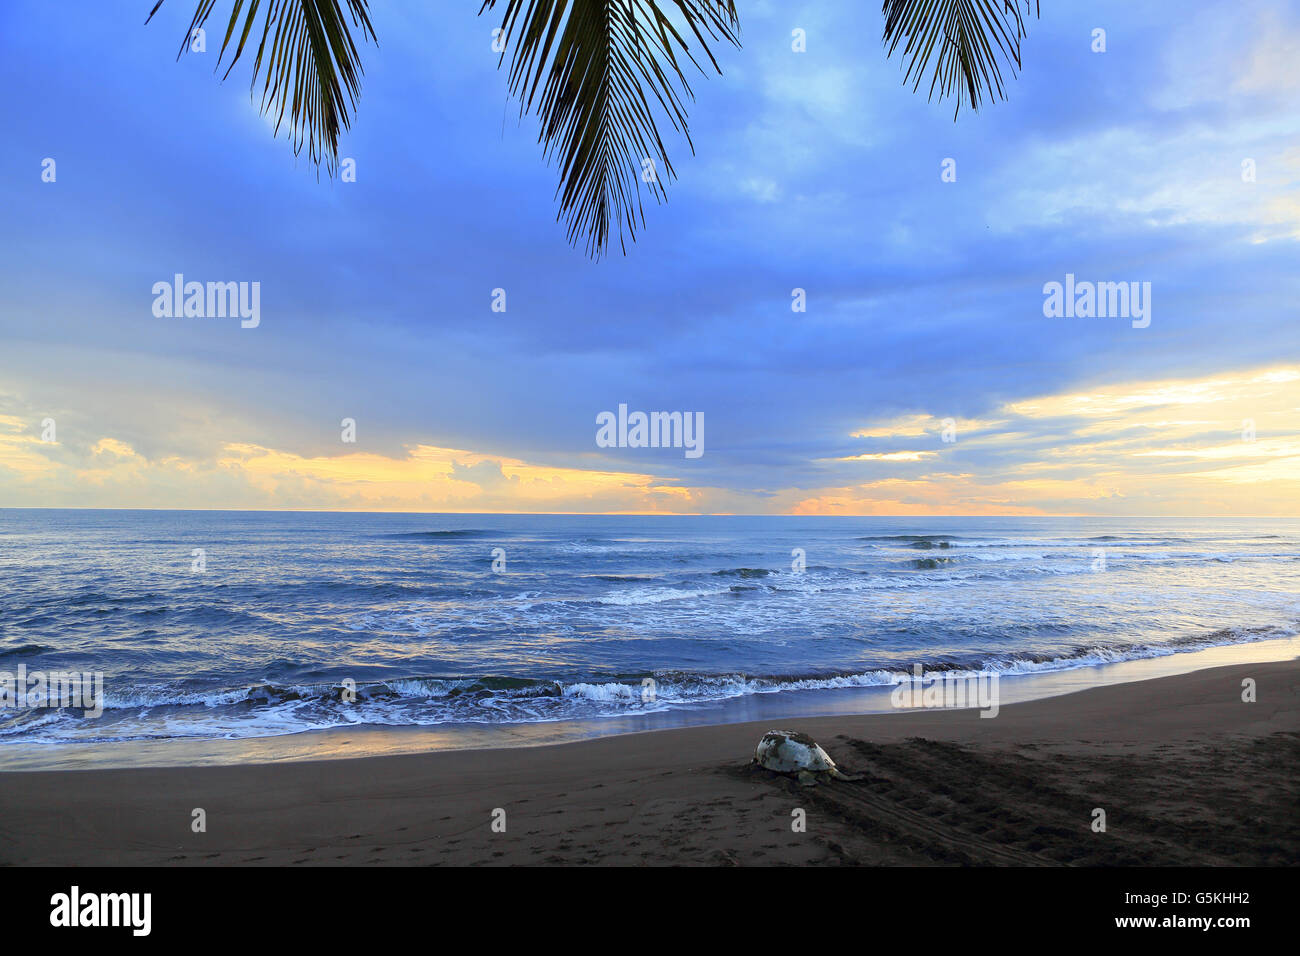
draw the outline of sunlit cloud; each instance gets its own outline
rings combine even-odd
[[[936,415],[916,412],[858,427],[850,437],[911,442],[909,449],[842,457],[837,460],[906,464],[935,460],[963,464],[962,474],[911,473],[811,496],[796,504],[799,513],[847,513],[857,507],[870,514],[883,505],[878,496],[888,494],[889,508],[918,508],[914,513],[929,513],[940,502],[956,513],[1109,513],[1137,510],[1143,513],[1295,513],[1300,506],[1300,366],[1273,366],[1208,376],[1135,381],[1038,396],[1004,404],[977,431],[969,419],[950,443],[939,440]],[[917,450],[914,441],[927,435],[935,441],[933,450]]]
[[[954,419],[919,411],[855,427],[850,440],[905,446],[808,459],[806,486],[724,488],[641,470],[607,467],[595,449],[556,464],[413,441],[396,455],[342,446],[336,453],[303,453],[247,441],[223,441],[218,455],[198,460],[168,453],[152,459],[121,438],[105,434],[78,448],[39,439],[34,423],[18,415],[0,415],[0,490],[8,503],[38,506],[292,508],[331,510],[486,512],[894,514],[1295,513],[1300,497],[1300,367],[1274,366],[1193,378],[1145,380],[1045,395],[1004,404],[985,417]],[[945,442],[943,426],[957,427]],[[840,479],[825,480],[827,468]]]
[[[935,457],[936,453],[928,451],[897,451],[882,453],[868,453],[852,456],[842,457],[835,460],[844,461],[906,461],[913,462]]]
[[[37,479],[55,470],[56,466],[42,451],[42,441],[37,435],[28,433],[28,423],[16,416],[0,415],[0,472],[8,471],[28,481]]]
[[[1180,379],[1109,386],[1085,392],[1076,392],[1009,403],[1004,410],[1014,415],[1036,419],[1070,417],[1098,418],[1141,409],[1168,408],[1172,406],[1197,406],[1222,410],[1241,407],[1244,402],[1265,409],[1275,407],[1278,400],[1289,396],[1292,403],[1300,397],[1300,390],[1294,387],[1300,380],[1300,367],[1278,367],[1249,373],[1217,376],[1201,379]]]
[[[939,417],[931,414],[918,413],[900,416],[888,421],[870,424],[857,429],[849,434],[852,439],[886,439],[915,438],[925,436],[941,436],[946,432],[970,437],[1008,424],[1006,419],[976,419],[953,417]]]

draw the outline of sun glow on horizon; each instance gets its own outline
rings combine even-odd
[[[681,474],[590,466],[598,451],[569,456],[572,464],[550,464],[416,441],[398,455],[350,448],[338,454],[305,454],[245,441],[223,441],[211,457],[148,456],[120,437],[101,435],[78,447],[43,440],[36,420],[0,413],[0,504],[41,507],[195,507],[248,509],[618,514],[1073,514],[1156,513],[1187,514],[1297,514],[1300,508],[1300,366],[1275,366],[1202,377],[1128,382],[1008,402],[987,418],[955,419],[920,411],[856,428],[850,438],[869,447],[856,453],[818,456],[808,461],[809,485],[761,491],[691,482]]]

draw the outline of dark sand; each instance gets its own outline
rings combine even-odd
[[[811,733],[846,769],[864,774],[863,781],[808,788],[745,765],[767,724],[739,724],[610,737],[547,747],[402,755],[346,760],[213,767],[0,773],[0,862],[17,865],[676,864],[1279,865],[1300,863],[1300,661],[1222,667],[1004,706],[996,719],[981,719],[974,710],[783,720],[781,728]],[[207,812],[207,833],[191,832],[191,811],[200,806]],[[1243,677],[1257,681],[1258,702],[1241,701]],[[806,811],[807,832],[792,832],[792,809]],[[506,833],[491,830],[493,808],[506,810]],[[1093,809],[1106,810],[1107,832],[1092,832]]]

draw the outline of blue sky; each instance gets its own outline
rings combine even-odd
[[[356,160],[357,182],[334,182],[292,151],[250,101],[247,62],[220,83],[215,50],[174,59],[193,5],[173,0],[145,27],[150,1],[63,5],[12,0],[0,8],[0,75],[6,87],[0,172],[7,226],[0,235],[0,506],[892,513],[1296,513],[1300,467],[1300,110],[1300,10],[1285,1],[1180,5],[1178,13],[1127,3],[1074,4],[1030,22],[1022,72],[1003,101],[962,117],[903,86],[900,61],[885,58],[878,7],[847,2],[742,5],[742,50],[721,49],[722,76],[699,77],[690,113],[695,149],[667,140],[679,176],[627,252],[594,263],[566,243],[532,117],[519,118],[476,3],[376,4],[358,115],[339,152]],[[180,271],[189,279],[261,282],[261,324],[155,317],[151,285]],[[1070,273],[1087,280],[1151,282],[1151,326],[1135,330],[1125,318],[1045,318],[1042,287]],[[595,415],[618,407],[703,412],[706,451],[596,447]],[[357,420],[357,443],[340,442],[342,418]],[[806,289],[807,312],[791,312],[791,289]],[[807,31],[807,52],[791,51],[793,28]],[[56,182],[40,180],[45,157],[57,161]],[[956,160],[957,182],[940,180],[944,159]],[[495,288],[506,289],[507,311],[490,310]],[[1106,53],[1091,51],[1096,27],[1106,30]]]

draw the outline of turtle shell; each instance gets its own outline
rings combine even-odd
[[[796,732],[780,731],[769,731],[760,739],[755,752],[755,762],[766,769],[781,773],[796,773],[803,771],[815,773],[826,772],[836,769],[836,765],[827,753],[808,735]]]

